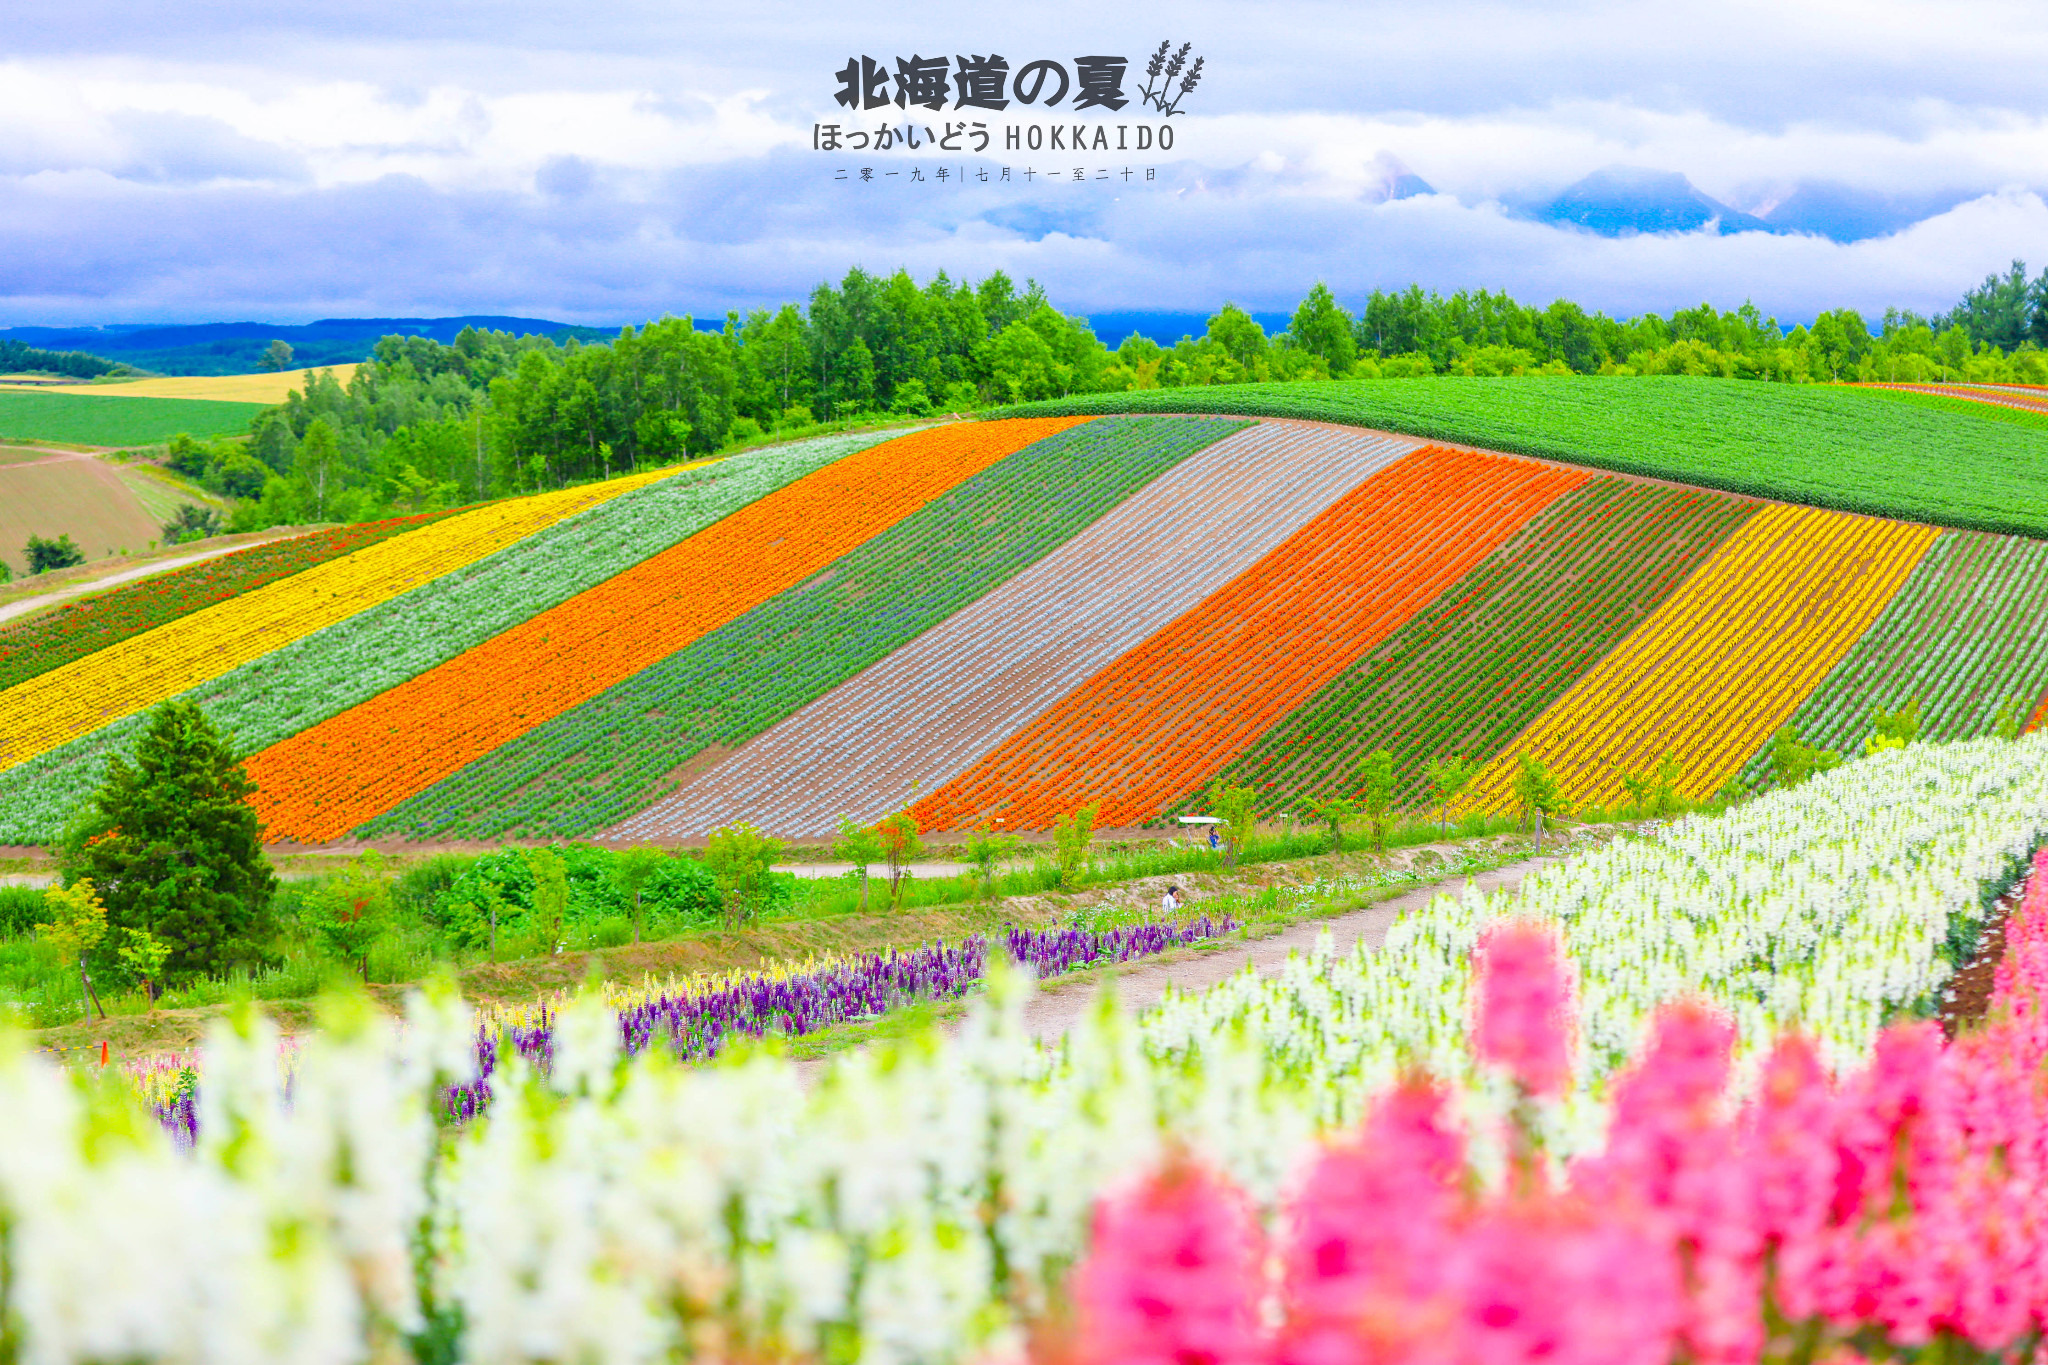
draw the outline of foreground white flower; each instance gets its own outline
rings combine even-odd
[[[1284,1192],[1317,1132],[1355,1117],[1365,1098],[1413,1061],[1456,1080],[1473,1112],[1504,1103],[1504,1080],[1473,1063],[1466,1048],[1468,952],[1485,922],[1510,911],[1561,921],[1584,1003],[1573,1090],[1539,1116],[1561,1152],[1600,1142],[1598,1095],[1660,1000],[1703,993],[1735,1014],[1751,1053],[1796,1022],[1840,1062],[1860,1056],[1887,1012],[1930,998],[1951,969],[1941,945],[2048,829],[2048,737],[1888,753],[1714,819],[1691,819],[1542,871],[1515,896],[1447,896],[1397,924],[1380,951],[1300,956],[1270,979],[1244,975],[1134,1021],[1106,1004],[1051,1051],[1030,1042],[1018,1017],[1027,982],[1004,974],[961,1029],[876,1045],[808,1077],[766,1052],[688,1069],[659,1054],[620,1059],[614,1016],[593,996],[560,1018],[551,1076],[511,1059],[497,1072],[489,1116],[456,1131],[435,1128],[438,1085],[463,1078],[474,1023],[457,1001],[422,999],[402,1031],[345,1004],[284,1076],[273,1033],[254,1019],[220,1025],[205,1046],[198,1148],[182,1153],[123,1097],[10,1047],[0,1059],[0,1227],[5,1227],[4,1315],[24,1361],[331,1362],[403,1358],[415,1333],[456,1342],[458,1359],[489,1362],[612,1361],[798,1353],[897,1365],[1013,1354],[1017,1323],[1082,1250],[1095,1196],[1185,1142],[1269,1204]]]

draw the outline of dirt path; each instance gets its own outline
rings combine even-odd
[[[38,596],[0,606],[0,623],[79,595],[103,589],[247,548],[247,544],[234,544],[150,563],[99,578],[80,581]]]
[[[1169,985],[1185,992],[1211,988],[1250,966],[1263,976],[1277,972],[1293,953],[1309,951],[1325,928],[1332,934],[1338,953],[1349,953],[1361,943],[1377,949],[1394,922],[1404,913],[1420,909],[1441,894],[1460,894],[1467,884],[1484,891],[1516,891],[1529,873],[1564,860],[1560,855],[1524,859],[1492,870],[1430,884],[1363,908],[1325,919],[1302,921],[1272,935],[1218,951],[1185,949],[1123,967],[1062,978],[1043,987],[1024,1005],[1024,1029],[1041,1042],[1055,1042],[1075,1027],[1095,1004],[1107,978],[1122,1008],[1134,1012],[1159,1004]],[[804,1085],[815,1084],[833,1060],[828,1056],[801,1059],[794,1064]],[[1200,911],[1199,899],[1189,909]]]
[[[777,863],[772,870],[803,878],[820,879],[840,876],[854,870],[854,865],[846,862]],[[933,861],[906,864],[907,869],[920,877],[937,878],[961,875],[973,869],[972,865],[963,862]],[[870,864],[869,873],[872,880],[887,881],[887,864]]]
[[[1368,907],[1326,919],[1299,922],[1274,935],[1214,952],[1185,951],[1165,958],[1139,962],[1115,972],[1114,989],[1122,1008],[1135,1012],[1159,1004],[1170,985],[1181,991],[1200,991],[1220,983],[1251,965],[1261,976],[1276,973],[1294,952],[1308,952],[1325,928],[1332,934],[1338,954],[1350,953],[1360,942],[1377,949],[1399,915],[1425,906],[1438,895],[1459,893],[1467,883],[1483,891],[1518,889],[1527,874],[1562,860],[1556,856],[1528,859],[1466,878],[1422,887]],[[1092,1008],[1102,988],[1102,975],[1093,973],[1050,982],[1026,1004],[1023,1018],[1028,1033],[1043,1042],[1064,1036]]]
[[[94,453],[86,451],[73,451],[11,445],[10,449],[35,451],[41,458],[12,461],[7,465],[9,469],[24,469],[50,465],[82,461],[99,461],[99,457]]]

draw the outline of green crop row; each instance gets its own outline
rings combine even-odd
[[[810,578],[599,696],[539,727],[359,828],[368,837],[473,837],[577,835],[608,827],[664,792],[666,777],[710,746],[737,746],[837,686],[1055,550],[1118,504],[1200,449],[1243,427],[1242,423],[1200,418],[1158,418],[1088,423],[1034,443],[959,486]],[[887,734],[853,740],[886,745]]]
[[[1446,378],[1196,387],[1088,395],[1004,410],[989,416],[1163,412],[1198,412],[1314,419],[1389,430],[1822,507],[1984,530],[2048,537],[2048,430],[1889,400],[1874,391],[1843,386],[1783,385],[1682,377],[1586,378],[1578,377]]]
[[[207,711],[245,754],[261,750],[397,685],[662,551],[753,501],[836,459],[889,438],[891,432],[829,437],[756,451],[651,483],[576,515],[478,561],[257,659],[184,694]],[[112,754],[126,749],[148,720],[137,714],[0,772],[0,843],[38,843],[57,836],[72,811],[98,787]]]
[[[1872,732],[1871,710],[1898,710],[1917,698],[1921,705],[1920,738],[1938,742],[1976,738],[1992,733],[2000,708],[2017,697],[2023,722],[2048,687],[2048,543],[1969,531],[1943,535],[1927,552],[1893,600],[1791,718],[1802,742],[1839,752],[1855,752]],[[1767,750],[1750,759],[1738,781],[1752,787],[1765,780]]]
[[[1601,477],[1560,498],[1451,587],[1221,770],[1218,779],[1257,790],[1265,810],[1302,810],[1301,798],[1351,791],[1353,771],[1364,754],[1385,748],[1395,756],[1396,804],[1413,808],[1428,803],[1425,762],[1449,755],[1481,760],[1492,757],[1611,650],[1754,512],[1755,503],[1719,494]],[[1175,814],[1200,804],[1192,793],[1171,809]]]

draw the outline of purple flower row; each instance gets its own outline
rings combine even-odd
[[[1071,928],[1011,929],[998,939],[975,935],[954,946],[942,940],[905,952],[862,955],[810,973],[778,979],[759,977],[697,993],[664,997],[622,1010],[618,1021],[623,1049],[631,1056],[665,1039],[679,1060],[707,1061],[732,1039],[806,1034],[841,1023],[874,1017],[905,1003],[958,998],[985,976],[991,943],[999,943],[1013,962],[1029,965],[1041,980],[1093,964],[1121,962],[1227,934],[1237,928],[1233,919],[1201,917],[1182,924],[1145,924],[1099,932]],[[476,1080],[447,1090],[443,1116],[454,1123],[474,1118],[487,1108],[502,1043],[547,1072],[552,1066],[553,1020],[544,1015],[540,1025],[478,1033]],[[191,1147],[197,1139],[196,1094],[190,1091],[154,1107],[157,1119],[183,1147]]]
[[[991,943],[999,943],[1013,961],[1030,966],[1041,979],[1089,965],[1120,962],[1227,934],[1237,927],[1232,919],[1203,917],[1181,924],[1146,924],[1097,932],[1071,928],[1012,929],[998,939],[975,935],[954,946],[941,941],[904,952],[864,955],[806,974],[778,979],[759,977],[698,993],[665,997],[623,1010],[618,1019],[623,1049],[632,1056],[663,1039],[681,1061],[708,1060],[733,1039],[811,1033],[837,1024],[871,1018],[906,1003],[959,998],[985,976]],[[450,1089],[446,1117],[458,1122],[474,1117],[489,1105],[491,1077],[500,1055],[500,1039],[483,1032],[478,1039],[478,1075],[473,1083]],[[552,1065],[553,1021],[545,1019],[537,1027],[506,1029],[503,1040],[545,1072]]]

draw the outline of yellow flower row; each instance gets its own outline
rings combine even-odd
[[[1836,512],[1773,505],[1753,517],[1688,581],[1480,773],[1462,807],[1514,812],[1512,784],[1525,751],[1552,768],[1569,802],[1613,806],[1626,799],[1621,772],[1650,770],[1668,748],[1682,764],[1681,794],[1696,800],[1711,795],[1785,722],[1882,611],[1941,532],[1934,528]]]
[[[459,569],[580,512],[678,472],[674,467],[586,486],[493,503],[427,525],[186,616],[41,675],[0,693],[0,769],[15,766],[52,748],[212,680],[253,659],[380,604],[426,582]]]

